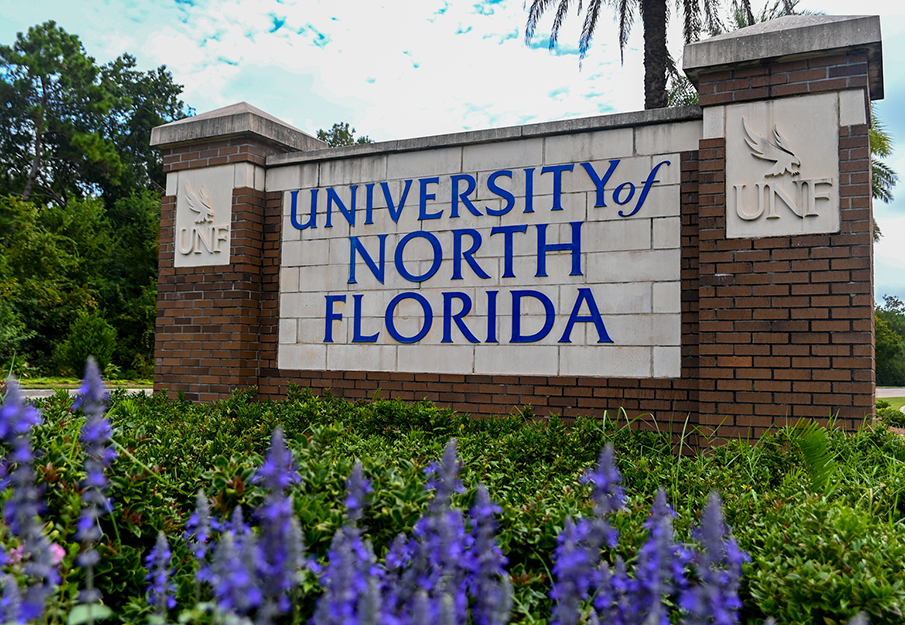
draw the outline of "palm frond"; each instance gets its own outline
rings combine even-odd
[[[558,39],[559,32],[562,25],[563,21],[567,14],[569,7],[569,0],[561,0],[556,11],[551,31],[549,46],[550,50],[555,49]]]
[[[819,494],[824,494],[830,480],[837,469],[837,464],[832,458],[828,443],[827,431],[812,421],[805,423],[800,423],[795,426],[797,440],[802,452],[806,471],[810,481],[812,492]]]
[[[526,25],[525,37],[526,45],[532,39],[535,33],[538,21],[554,2],[556,0],[533,0],[529,9],[529,13]],[[551,33],[551,39],[554,37]]]
[[[584,59],[586,55],[597,24],[601,4],[601,0],[591,0],[588,5],[582,30],[579,42],[580,62]],[[620,39],[620,51],[622,55],[623,45]]]

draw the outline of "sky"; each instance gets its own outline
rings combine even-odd
[[[17,33],[50,19],[80,37],[87,52],[102,64],[126,52],[136,57],[140,69],[149,70],[165,64],[177,83],[184,85],[183,100],[199,113],[245,101],[310,134],[346,121],[360,133],[380,141],[639,110],[643,108],[642,29],[637,21],[621,59],[611,8],[605,7],[587,57],[580,63],[577,42],[584,15],[569,13],[555,51],[548,50],[551,16],[541,21],[533,40],[525,42],[526,0],[341,0],[0,0],[0,43],[13,44]],[[892,203],[875,202],[875,217],[884,235],[875,248],[875,298],[894,294],[905,301],[905,3],[900,0],[859,0],[858,15],[881,15],[884,57],[885,99],[873,104],[897,148],[886,163],[903,176]],[[852,0],[802,0],[799,7],[834,15],[851,15]],[[670,26],[670,50],[675,59],[682,57],[681,20],[673,19]],[[751,0],[758,9],[765,0]]]

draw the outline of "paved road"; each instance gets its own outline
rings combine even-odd
[[[43,398],[53,396],[57,391],[53,389],[22,389],[22,393],[25,398],[33,399],[34,398]],[[153,393],[152,389],[146,389],[130,388],[126,390],[127,394],[136,394],[140,393],[151,394]],[[68,389],[70,396],[75,396],[78,389]]]
[[[899,397],[905,397],[905,388],[876,388],[878,398]]]

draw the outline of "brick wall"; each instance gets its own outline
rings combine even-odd
[[[851,52],[845,54],[771,63],[764,63],[701,75],[698,88],[701,107],[748,101],[860,88],[868,90],[868,62],[866,52]]]
[[[190,268],[174,268],[174,243],[175,196],[164,196],[162,205],[158,287],[158,307],[155,344],[155,388],[184,393],[190,400],[211,401],[226,396],[235,388],[256,386],[258,382],[263,246],[264,212],[264,193],[250,188],[240,188],[233,191],[231,226],[231,264],[222,266]]]
[[[162,148],[164,173],[244,162],[248,162],[264,167],[266,163],[266,156],[270,154],[281,153],[286,151],[253,138],[243,136],[208,142]]]

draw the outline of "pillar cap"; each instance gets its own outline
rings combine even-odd
[[[868,76],[870,96],[873,101],[884,97],[880,20],[878,16],[848,16],[796,15],[782,17],[727,33],[685,46],[683,60],[683,71],[696,86],[699,78],[703,74],[745,65],[759,64],[768,61],[782,61],[823,56],[857,50],[866,51],[868,58]]]
[[[169,147],[200,142],[221,140],[241,136],[252,136],[264,142],[289,151],[299,151],[324,148],[326,144],[312,136],[284,122],[245,102],[242,102],[195,116],[178,120],[152,129],[150,145],[158,147]]]

